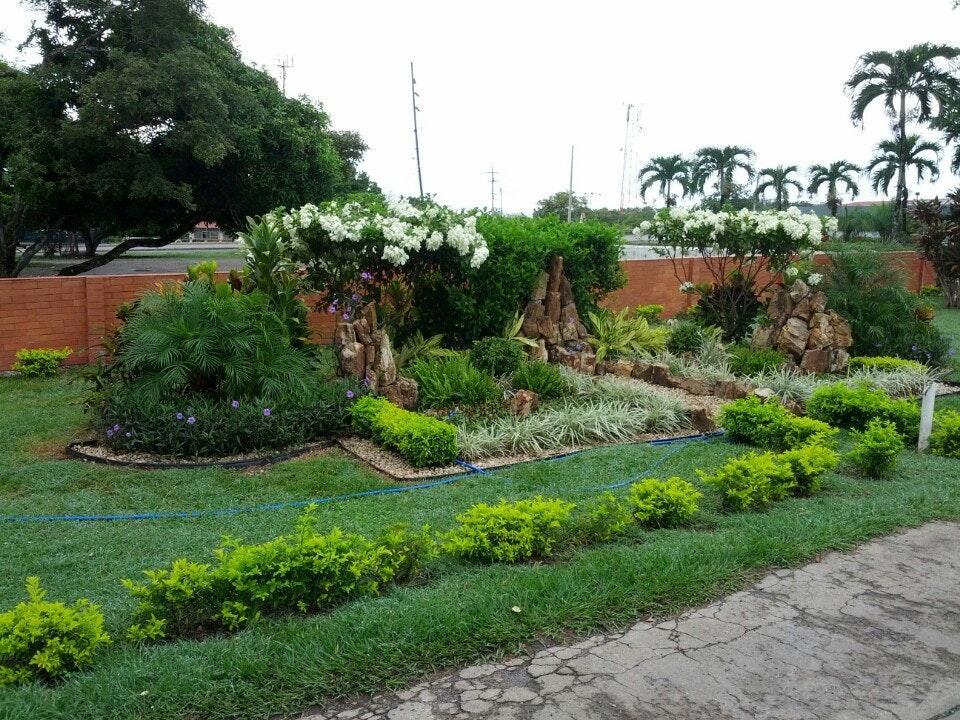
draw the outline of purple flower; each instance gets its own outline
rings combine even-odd
[[[117,432],[120,430],[120,426],[119,424],[115,424],[112,429],[114,431],[112,432]]]
[[[348,313],[344,313],[342,317],[342,318],[344,321],[348,321],[351,319],[351,315]]]
[[[348,399],[352,399],[354,396],[355,395],[353,391],[351,390],[347,390],[346,392],[346,396]]]
[[[368,272],[365,272],[361,273],[361,279],[367,282],[368,282],[372,279],[372,275]]]
[[[108,438],[112,437],[114,433],[114,431],[111,427],[106,430],[106,434]]]
[[[187,423],[193,425],[191,424],[195,424],[196,420],[197,419],[193,416],[189,416],[187,419]]]
[[[129,431],[125,433],[125,437],[130,438],[132,437],[132,432]]]
[[[369,388],[371,383],[370,384],[370,379],[365,377],[363,381],[363,384],[364,386]]]
[[[231,400],[231,405],[234,409],[238,409],[240,406],[240,402],[237,400]]]
[[[332,304],[328,306],[327,311],[330,314],[334,314],[336,311],[336,305]]]
[[[177,413],[176,414],[176,419],[181,421],[185,418],[184,417],[183,413],[179,412]]]
[[[352,293],[351,299],[355,302],[359,301],[360,300],[360,296],[356,293],[354,293],[353,295]]]
[[[269,408],[264,408],[263,411],[263,416],[266,417],[270,417],[272,413],[271,409]]]

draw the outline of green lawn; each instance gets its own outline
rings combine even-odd
[[[635,532],[618,542],[572,552],[549,564],[475,567],[440,562],[420,586],[401,588],[382,598],[356,602],[326,615],[264,620],[237,635],[168,643],[141,649],[118,642],[101,656],[93,670],[72,676],[59,686],[0,690],[0,718],[262,718],[274,713],[294,713],[331,696],[376,690],[455,663],[514,651],[537,636],[596,630],[643,616],[671,613],[741,587],[766,567],[803,563],[824,550],[846,548],[864,539],[937,518],[960,519],[960,462],[905,453],[896,479],[877,483],[842,473],[828,476],[823,493],[812,499],[783,501],[765,513],[722,514],[717,493],[707,487],[697,525],[689,530]],[[80,387],[67,376],[50,381],[0,379],[0,514],[90,513],[221,508],[316,497],[387,486],[388,482],[337,452],[257,471],[129,471],[62,459],[57,454],[68,439],[81,434]],[[255,542],[288,530],[297,515],[293,509],[224,517],[136,522],[1,524],[0,531],[0,608],[20,600],[25,577],[39,574],[52,597],[69,601],[84,595],[103,605],[111,632],[119,637],[133,607],[119,580],[182,555],[202,560],[223,534]],[[598,486],[646,474],[678,475],[694,481],[696,467],[711,469],[744,448],[717,441],[681,447],[622,446],[504,470],[491,477],[473,476],[437,489],[346,501],[320,506],[320,524],[369,533],[399,521],[448,528],[455,513],[478,501],[548,494],[577,499],[596,493]]]

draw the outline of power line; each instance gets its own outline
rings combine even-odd
[[[419,143],[418,124],[418,111],[417,100],[418,94],[416,91],[416,82],[414,74],[414,65],[412,60],[410,64],[411,91],[413,118],[413,125],[418,182],[420,199],[422,200],[424,196]]]

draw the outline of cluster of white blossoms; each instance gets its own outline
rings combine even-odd
[[[736,234],[753,233],[760,235],[784,234],[797,242],[815,247],[820,244],[824,235],[833,236],[837,230],[837,218],[824,218],[812,213],[804,214],[795,206],[785,211],[752,211],[746,208],[735,212],[715,212],[699,209],[668,208],[662,211],[651,221],[645,221],[633,230],[635,235],[652,235],[669,242],[681,236],[717,240],[730,233]]]
[[[308,204],[296,210],[283,214],[281,222],[293,245],[301,248],[315,238],[318,231],[324,234],[330,242],[359,244],[381,236],[383,244],[380,258],[400,268],[407,263],[411,254],[422,250],[433,251],[444,245],[451,247],[462,257],[470,256],[470,265],[475,268],[483,264],[490,254],[484,237],[476,230],[476,215],[460,216],[441,206],[430,204],[421,210],[403,198],[388,198],[386,202],[387,212],[368,207],[356,202],[340,203],[332,201],[319,206]]]

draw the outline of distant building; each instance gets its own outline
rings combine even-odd
[[[214,223],[206,222],[202,222],[197,224],[194,228],[182,237],[178,242],[191,243],[216,242],[234,242],[235,238],[227,234]]]

